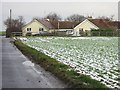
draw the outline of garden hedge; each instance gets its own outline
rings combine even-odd
[[[111,29],[97,29],[99,30],[92,29],[91,32],[92,36],[116,36],[117,35],[116,32]]]

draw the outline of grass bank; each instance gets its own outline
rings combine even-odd
[[[0,31],[0,36],[5,36],[6,35],[6,31]]]
[[[92,88],[92,90],[96,90],[98,89],[105,90],[109,90],[106,86],[100,83],[100,82],[90,78],[91,77],[81,74],[79,74],[75,71],[70,69],[70,67],[66,65],[61,63],[54,59],[36,50],[22,43],[22,42],[18,40],[17,39],[14,43],[22,53],[32,60],[34,62],[38,64],[43,67],[46,71],[50,71],[52,73],[60,79],[64,81],[67,85],[68,83],[68,88],[84,88],[84,90],[88,90],[88,88]]]

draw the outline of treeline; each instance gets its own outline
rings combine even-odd
[[[56,13],[52,12],[50,13],[44,17],[40,18],[41,17],[35,17],[32,19],[48,19],[52,21],[64,20],[67,21],[76,21],[80,22],[87,18],[92,18],[92,16],[86,16],[78,14],[73,14],[69,16],[64,19],[59,15]],[[114,15],[112,15],[108,17],[104,16],[99,16],[95,19],[104,19],[110,21],[112,21],[114,17]]]
[[[14,19],[7,18],[4,22],[4,23],[6,27],[6,37],[11,37],[12,33],[12,32],[16,31],[14,32],[20,32],[22,28],[25,24],[25,22],[23,16],[18,16],[18,18]]]

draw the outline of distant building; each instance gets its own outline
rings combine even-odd
[[[107,29],[107,28],[116,30],[116,29],[120,28],[119,27],[118,23],[120,23],[120,22],[114,22],[109,21],[102,19],[94,19],[90,18],[92,19],[86,19],[81,22],[77,22],[65,21],[53,21],[42,19],[44,20],[39,20],[35,19],[33,20],[29,23],[25,25],[22,29],[22,34],[23,36],[30,35],[56,35],[63,36],[61,35],[77,36],[81,36],[85,34],[89,36],[92,33],[90,33],[92,29],[98,30],[99,29]]]

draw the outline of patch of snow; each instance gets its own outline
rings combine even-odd
[[[111,38],[113,37],[107,38],[109,37],[35,37],[33,38],[27,38],[27,40],[21,39],[25,44],[53,58],[54,58],[60,62],[61,62],[72,67],[72,69],[73,69],[79,73],[85,74],[96,80],[101,81],[101,83],[103,83],[107,86],[111,88],[111,87],[113,88],[118,87],[118,81],[115,80],[115,78],[117,78],[119,74],[119,73],[118,71],[117,73],[119,60],[118,55],[118,39],[117,37]]]
[[[26,66],[30,66],[33,67],[34,65],[35,64],[30,61],[26,61],[22,63]]]

